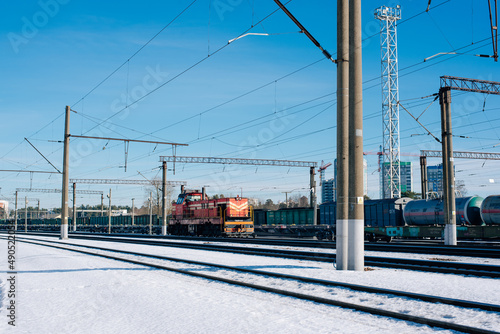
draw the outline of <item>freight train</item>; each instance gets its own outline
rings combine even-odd
[[[173,214],[167,218],[167,230],[170,235],[243,237],[254,237],[253,209],[248,205],[248,199],[238,197],[209,199],[204,192],[195,190],[185,191],[183,187],[177,200],[173,205]],[[155,215],[147,215],[135,216],[133,222],[131,216],[111,216],[111,224],[108,216],[76,218],[77,231],[85,232],[108,233],[110,224],[113,233],[140,233],[161,234],[162,228],[159,217]],[[17,230],[40,231],[59,231],[61,219],[18,219]],[[7,229],[12,225],[13,221],[0,220],[0,229]],[[68,218],[70,230],[73,226],[72,219]]]
[[[168,233],[174,235],[224,236],[249,237],[254,237],[254,226],[252,209],[249,205],[247,198],[236,197],[226,198],[208,199],[204,191],[186,191],[183,189],[179,195],[174,207],[173,213],[168,223]]]
[[[133,222],[131,216],[111,216],[111,233],[131,233],[146,234],[151,232],[153,234],[161,234],[160,218],[155,215],[135,215]],[[17,219],[17,231],[40,231],[59,232],[61,227],[61,218],[41,219]],[[77,231],[81,232],[108,233],[109,229],[109,216],[92,216],[90,217],[78,217],[76,221]],[[0,220],[0,230],[4,230],[10,228],[14,225],[14,219]],[[73,218],[68,218],[69,231],[73,230]]]
[[[395,237],[406,238],[442,238],[444,227],[443,200],[413,200],[409,198],[398,198],[396,199],[368,200],[364,202],[365,231],[366,238],[370,240],[384,239],[388,241]],[[297,219],[298,212],[302,212],[302,216],[313,217],[313,208],[284,209],[275,211],[254,211],[256,231],[260,234],[282,234],[308,236],[315,234],[318,238],[330,238],[335,234],[336,202],[329,202],[320,205],[317,213],[319,225],[314,228],[308,223],[311,219]],[[500,195],[489,196],[485,199],[476,196],[460,198],[456,198],[456,213],[457,237],[463,239],[477,239],[500,238]]]
[[[275,210],[252,210],[247,199],[238,197],[217,199],[208,199],[204,192],[192,191],[183,191],[174,205],[174,213],[168,219],[168,233],[175,235],[235,236],[248,236],[263,235],[299,237],[315,236],[319,238],[333,238],[335,231],[336,203],[332,202],[321,204],[316,212],[311,208],[295,208]],[[365,236],[369,240],[400,238],[442,238],[444,227],[443,204],[442,200],[413,200],[409,198],[397,198],[399,199],[365,200]],[[457,235],[459,239],[483,239],[500,238],[500,194],[483,198],[475,196],[456,199]],[[131,216],[111,216],[112,233],[161,233],[161,219],[155,215],[135,216],[133,225]],[[77,231],[98,232],[108,232],[109,217],[77,218]],[[30,231],[40,230],[53,231],[60,231],[60,219],[28,219],[26,229]],[[0,229],[6,229],[12,221],[0,220]],[[18,219],[18,230],[25,230],[24,219]],[[318,225],[314,225],[314,214],[316,213]],[[70,229],[73,219],[69,218]]]

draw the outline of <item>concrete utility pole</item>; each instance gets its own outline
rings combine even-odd
[[[111,207],[112,199],[112,195],[111,197],[112,192],[110,188],[109,193],[107,196],[109,199],[108,217],[108,232],[110,235],[111,231],[111,227],[112,213]]]
[[[348,186],[349,182],[348,178],[349,146],[349,62],[349,10],[348,6],[349,0],[337,0],[337,53],[338,57],[337,64],[337,169],[336,184],[337,206],[336,229],[336,266],[337,270],[347,270],[348,258]]]
[[[134,202],[135,198],[132,198],[132,213],[131,218],[132,222],[131,223],[133,227],[134,224]]]
[[[40,200],[38,200],[37,211],[37,219],[40,219]]]
[[[105,216],[104,215],[103,202],[103,194],[101,194],[101,217]]]
[[[150,192],[149,201],[149,230],[149,234],[152,235],[152,192]]]
[[[62,190],[61,220],[61,232],[60,239],[68,239],[68,197],[69,177],[69,152],[70,130],[70,114],[71,110],[69,106],[66,106],[65,123],[64,142],[63,165]]]
[[[444,236],[445,245],[457,245],[456,222],[455,184],[454,177],[454,166],[452,139],[451,116],[451,89],[448,87],[442,87],[439,92],[439,97],[441,109],[442,148],[443,154],[443,177],[444,219],[445,223]]]
[[[315,171],[315,167],[310,167],[310,205],[313,209],[313,225],[317,225],[317,201],[316,190]]]
[[[361,4],[361,0],[351,0],[349,4],[349,115],[349,205],[348,228],[348,269],[353,270],[360,271],[364,270],[364,208],[363,185],[363,131],[362,64],[362,47]]]
[[[166,161],[163,161],[162,165],[163,173],[162,196],[163,194],[162,203],[162,235],[167,235],[167,165]]]
[[[25,197],[25,233],[27,233],[27,206],[28,202],[27,197]]]
[[[420,156],[420,160],[421,178],[421,187],[422,199],[427,199],[428,195],[427,182],[428,184],[427,170],[426,166],[427,166],[426,156]]]
[[[454,161],[453,142],[451,120],[451,90],[457,90],[487,94],[491,94],[500,95],[500,82],[445,76],[440,77],[441,87],[439,91],[439,97],[441,109],[442,147],[443,175],[443,187],[445,227],[444,236],[445,245],[457,245],[456,218],[455,188],[454,171]]]
[[[75,233],[76,229],[76,195],[76,183],[73,183],[73,230]]]
[[[288,207],[288,194],[292,192],[289,191],[289,192],[284,191],[286,192],[281,192],[284,193],[285,193],[285,198],[286,196],[285,202],[287,209]]]
[[[14,225],[15,229],[13,230],[17,231],[17,224],[18,208],[18,191],[16,191],[15,194],[15,206],[14,221],[15,219]]]

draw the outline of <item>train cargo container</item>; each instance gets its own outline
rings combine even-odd
[[[493,195],[485,198],[482,203],[481,208],[481,218],[485,224],[500,224],[500,195]]]
[[[255,209],[254,211],[253,209],[254,217],[254,225],[267,225],[267,214],[268,210],[260,209]]]
[[[407,203],[411,201],[411,199],[407,197],[402,198],[374,200],[366,200],[364,203],[364,212],[365,226],[375,227],[396,226],[404,226],[403,213],[403,209]],[[321,204],[319,207],[320,213],[320,225],[335,225],[336,219],[336,202],[329,202]]]
[[[375,227],[398,226],[404,226],[403,213],[403,209],[411,199],[407,197],[402,198],[385,199],[375,200],[366,200],[364,208],[365,220],[365,226]]]
[[[267,225],[314,225],[314,212],[313,208],[287,208],[274,211],[267,211],[266,214]]]
[[[324,225],[335,225],[336,221],[336,202],[328,202],[321,204],[319,207],[319,224]]]
[[[403,214],[404,220],[407,225],[414,225],[418,226],[425,225],[439,225],[444,224],[444,219],[443,200],[414,200],[409,202],[408,202],[404,209]],[[469,197],[464,197],[456,198],[456,225],[480,225],[483,223],[480,212],[483,199],[482,197],[473,196]]]

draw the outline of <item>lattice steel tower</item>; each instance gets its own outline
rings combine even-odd
[[[397,37],[396,23],[401,17],[401,12],[399,4],[396,8],[392,8],[383,6],[375,10],[375,18],[381,21],[382,93],[383,133],[383,162],[380,174],[380,183],[381,198],[388,198],[401,197],[400,176],[400,153],[399,130],[399,107],[398,103],[399,99],[398,74]]]

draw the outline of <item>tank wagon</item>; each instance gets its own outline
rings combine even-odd
[[[168,233],[175,235],[223,236],[238,236],[243,237],[254,236],[254,227],[252,209],[249,205],[247,198],[234,197],[228,198],[208,199],[204,191],[200,192],[195,190],[187,191],[183,190],[174,205],[174,210],[168,224]]]
[[[485,224],[500,224],[500,195],[493,195],[485,198],[481,205],[480,215],[482,220]]]
[[[403,215],[406,225],[414,225],[418,226],[427,225],[440,225],[444,224],[444,212],[443,208],[444,202],[441,200],[414,200],[407,203],[403,211]],[[481,217],[481,205],[483,202],[483,197],[474,196],[468,197],[456,198],[456,225],[482,225],[483,221]]]

